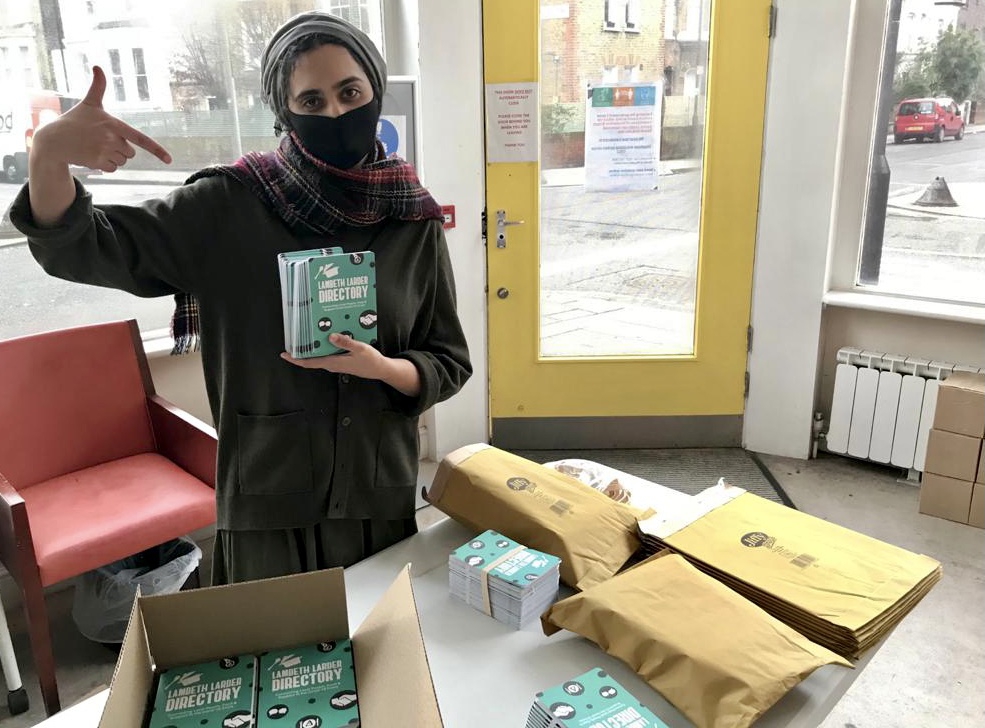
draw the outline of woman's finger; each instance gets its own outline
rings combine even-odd
[[[165,148],[158,143],[149,136],[132,127],[121,121],[117,120],[119,132],[123,139],[149,152],[167,164],[171,164],[172,158]]]

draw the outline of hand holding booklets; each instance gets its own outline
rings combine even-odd
[[[368,251],[344,253],[340,247],[280,253],[278,257],[281,287],[285,345],[286,352],[296,358],[312,358],[345,352],[328,341],[332,333],[345,334],[360,342],[375,345],[377,337],[376,284],[375,255]]]

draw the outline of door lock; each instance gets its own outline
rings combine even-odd
[[[506,234],[506,227],[513,225],[521,225],[525,222],[521,220],[517,221],[510,221],[506,219],[506,211],[501,209],[496,211],[496,229],[497,233],[496,244],[497,248],[505,248],[507,243]]]

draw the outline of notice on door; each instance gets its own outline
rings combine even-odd
[[[536,162],[538,158],[539,141],[538,84],[533,82],[486,84],[487,162]]]
[[[659,170],[661,101],[662,97],[660,84],[630,84],[601,84],[588,88],[585,135],[585,189],[597,191],[653,190],[657,188]]]

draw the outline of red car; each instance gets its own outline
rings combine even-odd
[[[903,100],[897,108],[894,126],[894,142],[898,144],[908,139],[932,139],[936,142],[942,142],[946,136],[950,136],[957,140],[963,139],[965,123],[961,116],[959,107],[951,98],[917,98]]]

